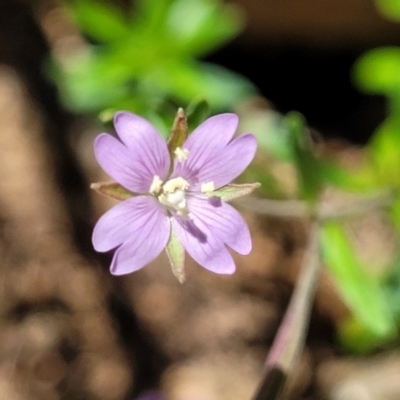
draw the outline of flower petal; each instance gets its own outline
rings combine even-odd
[[[236,270],[233,260],[225,246],[225,243],[240,254],[248,254],[251,250],[252,244],[249,230],[244,220],[238,212],[232,207],[219,199],[215,198],[212,199],[193,197],[188,199],[189,219],[175,218],[174,228],[176,226],[178,236],[186,250],[200,265],[216,273],[232,273]]]
[[[191,171],[205,164],[210,156],[214,151],[218,151],[224,148],[232,138],[238,126],[238,117],[234,114],[220,114],[207,119],[192,132],[182,147],[190,152],[186,162],[176,162],[173,177],[182,176],[183,171]]]
[[[215,189],[226,185],[241,174],[247,167],[253,159],[257,149],[257,141],[254,135],[248,133],[237,138],[227,145],[222,151],[214,153],[200,169],[197,178],[200,184],[206,182],[214,182]]]
[[[209,118],[202,123],[190,134],[183,147],[187,148],[189,151],[203,153],[211,144],[211,148],[219,147],[221,148],[230,142],[237,128],[239,121],[237,114],[227,113],[224,114],[220,114]]]
[[[183,178],[187,180],[191,185],[189,189],[197,191],[202,183],[213,182],[216,189],[226,185],[243,172],[253,159],[257,148],[257,142],[255,136],[251,134],[245,134],[232,141],[222,150],[213,152],[208,159],[206,164],[200,165],[195,165],[195,168],[187,176],[183,175]]]
[[[249,254],[252,248],[251,236],[247,225],[245,221],[238,211],[228,204],[218,198],[205,198],[193,197],[188,200],[188,207],[191,215],[194,221],[201,221],[201,224],[207,226],[214,236],[240,254],[245,255]]]
[[[181,225],[178,219],[173,218],[172,221],[173,227],[185,249],[196,262],[205,268],[215,273],[222,274],[231,274],[235,272],[236,267],[232,257],[229,253],[224,244],[207,229],[208,228],[203,227],[206,240],[200,240]]]
[[[170,233],[170,221],[165,211],[155,198],[144,196],[138,196],[125,201],[118,204],[102,216],[97,223],[94,229],[92,239],[93,245],[96,250],[102,252],[110,250],[118,246],[120,246],[115,252],[111,266],[111,272],[116,275],[121,275],[135,271],[143,267],[158,256],[167,243]]]
[[[154,176],[149,170],[145,168],[140,160],[135,158],[131,151],[119,141],[110,135],[105,133],[98,136],[95,141],[94,147],[96,158],[99,163],[106,173],[128,190],[138,193],[148,193]]]
[[[141,163],[152,176],[157,175],[163,180],[166,180],[170,165],[170,158],[166,142],[152,125],[145,119],[137,115],[127,112],[118,112],[114,118],[114,125],[118,135],[121,140],[130,149],[133,158]]]

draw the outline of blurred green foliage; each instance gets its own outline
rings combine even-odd
[[[365,148],[365,162],[351,170],[342,167],[336,162],[318,154],[310,138],[310,132],[303,117],[297,113],[290,113],[284,118],[271,113],[268,124],[260,115],[259,122],[254,124],[261,151],[271,154],[278,160],[286,162],[293,166],[297,176],[297,197],[306,201],[313,207],[317,205],[323,190],[330,187],[339,190],[355,192],[362,196],[388,190],[393,199],[389,205],[379,207],[393,225],[396,234],[397,246],[400,244],[400,47],[385,47],[371,50],[365,53],[356,63],[353,70],[354,81],[359,88],[369,94],[383,96],[387,99],[387,116],[371,137]],[[379,273],[372,273],[373,268],[368,269],[360,259],[346,231],[346,221],[334,220],[322,223],[321,245],[323,261],[330,270],[338,285],[338,290],[352,312],[351,318],[341,322],[338,328],[339,339],[345,348],[354,352],[363,353],[396,341],[400,325],[400,255],[395,256],[387,268]],[[377,7],[385,16],[395,21],[400,21],[400,0],[376,0]],[[270,189],[280,186],[269,184]]]
[[[308,202],[311,210],[316,213],[321,201],[321,197],[327,188],[339,191],[351,192],[358,196],[370,195],[386,189],[395,190],[400,183],[399,169],[394,169],[390,175],[382,178],[383,171],[376,168],[375,159],[367,155],[366,162],[347,170],[336,161],[328,158],[318,150],[311,137],[311,132],[301,114],[294,111],[282,117],[273,112],[255,115],[257,121],[253,125],[253,130],[258,138],[260,152],[268,154],[280,161],[291,165],[296,174],[297,186],[297,198]],[[390,291],[386,289],[388,279],[385,274],[372,274],[359,258],[346,232],[345,225],[347,221],[333,218],[322,222],[321,246],[323,262],[328,267],[338,286],[338,290],[352,313],[351,318],[341,322],[338,331],[340,341],[345,348],[353,352],[367,352],[396,338],[399,319],[396,314],[400,309],[391,307],[390,302],[395,296],[400,296],[400,287],[394,288],[392,273]],[[279,187],[279,183],[269,182],[268,189],[273,196],[282,198],[282,193],[273,190]],[[381,157],[386,157],[396,150],[392,142],[390,147],[381,149]],[[400,201],[397,213],[390,209],[388,215],[394,223],[397,214],[400,226]],[[376,146],[376,142],[381,134],[379,129],[372,139],[370,147]],[[273,180],[273,178],[264,170],[257,178]],[[262,167],[256,161],[249,171]],[[261,157],[261,163],[265,163],[265,158]],[[394,127],[398,135],[400,130]],[[372,150],[368,146],[367,153]]]
[[[224,3],[220,0],[137,0],[131,8],[123,10],[101,0],[72,0],[67,8],[79,28],[92,41],[86,47],[60,64],[54,63],[52,74],[59,87],[64,102],[68,108],[77,112],[101,113],[105,121],[117,110],[129,110],[145,116],[165,132],[172,122],[177,108],[204,99],[209,103],[211,112],[226,111],[255,92],[254,86],[244,78],[223,68],[199,60],[236,36],[244,26],[240,11],[233,5]]]
[[[396,327],[393,315],[383,289],[378,279],[369,272],[365,268],[360,262],[350,241],[346,234],[342,225],[337,222],[326,222],[322,231],[322,243],[323,257],[332,274],[339,284],[339,290],[342,296],[353,312],[355,319],[350,321],[346,321],[342,327],[341,335],[342,343],[349,349],[360,352],[364,352],[377,345],[394,338],[396,334]]]
[[[394,200],[387,210],[387,216],[391,220],[396,231],[398,244],[400,244],[400,201],[399,197],[400,189],[400,47],[383,47],[371,50],[362,55],[356,63],[353,70],[354,81],[359,88],[369,94],[374,95],[385,96],[387,103],[387,114],[385,119],[376,130],[367,145],[365,150],[369,156],[374,177],[375,185],[381,188],[391,190]],[[393,260],[386,274],[376,279],[382,292],[385,296],[389,311],[398,328],[400,323],[400,309],[398,300],[400,299],[400,258],[398,254]],[[358,324],[352,323],[353,329],[344,326],[341,334],[345,341],[353,343],[351,347],[359,347],[363,337],[369,337],[365,344],[366,348],[373,347],[376,343],[370,334],[372,330],[367,331],[358,320]],[[400,0],[375,0],[378,10],[386,17],[394,21],[400,22]],[[371,297],[378,303],[377,295]],[[358,328],[354,329],[357,324]]]
[[[376,5],[379,11],[387,18],[396,21],[400,21],[400,1],[398,0],[375,0]]]

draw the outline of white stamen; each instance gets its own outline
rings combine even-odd
[[[181,162],[186,160],[188,158],[189,154],[189,150],[180,148],[181,147],[177,147],[174,151],[175,157],[176,155],[177,160]]]
[[[176,214],[185,218],[188,217],[189,214],[189,210],[185,208],[186,209],[178,210],[176,213]]]
[[[211,182],[202,183],[201,186],[201,192],[207,195],[211,195],[211,193],[215,190],[215,186],[213,181],[209,181]]]
[[[151,194],[159,193],[161,190],[162,184],[163,182],[158,175],[155,175],[152,182],[150,187],[149,192]]]

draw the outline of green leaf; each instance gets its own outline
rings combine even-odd
[[[389,211],[390,213],[391,220],[395,227],[398,233],[400,234],[400,200],[399,196],[396,196],[396,200],[394,202],[391,206]],[[398,261],[399,265],[400,265],[400,256]],[[400,266],[399,268],[400,271]]]
[[[255,87],[248,81],[242,77],[221,67],[215,65],[185,60],[185,62],[178,60],[172,61],[163,65],[163,68],[150,71],[147,78],[156,84],[173,98],[177,98],[185,102],[189,102],[194,98],[201,97],[207,99],[213,110],[231,108],[255,93]]]
[[[300,197],[311,203],[315,203],[322,188],[322,180],[320,175],[319,164],[313,153],[313,145],[312,140],[309,134],[306,130],[306,122],[303,116],[296,112],[292,112],[287,115],[285,120],[286,122],[289,135],[289,144],[293,153],[293,157],[298,175],[299,183]]]
[[[83,30],[87,34],[94,39],[100,42],[114,42],[120,40],[129,35],[130,30],[123,16],[122,12],[120,12],[115,8],[110,6],[103,2],[88,0],[80,0],[78,1],[74,1],[70,9],[77,23]]]
[[[237,35],[243,27],[243,19],[241,14],[236,6],[232,4],[225,4],[218,0],[174,0],[167,17],[167,23],[172,33],[171,37],[175,37],[181,50],[188,54],[199,56],[203,56],[230,39]]]
[[[194,130],[194,128],[201,124],[210,114],[210,107],[207,101],[203,98],[197,98],[193,100],[189,103],[186,109],[187,120],[188,126],[190,131]]]
[[[257,90],[247,79],[220,67],[206,64],[195,59],[200,53],[207,52],[232,36],[237,30],[239,25],[236,8],[219,0],[138,0],[132,8],[123,14],[117,8],[92,0],[75,0],[70,7],[82,29],[101,44],[100,46],[88,46],[64,61],[57,72],[52,74],[59,87],[63,101],[70,110],[81,112],[99,112],[105,109],[126,109],[143,115],[156,112],[160,104],[165,105],[187,104],[194,98],[205,98],[210,104],[210,109],[214,112],[231,109],[239,102],[254,94]],[[191,12],[183,16],[182,12],[189,8]]]
[[[322,234],[322,246],[324,259],[331,272],[338,284],[338,288],[340,293],[354,314],[356,319],[363,323],[368,330],[376,337],[380,339],[385,340],[392,338],[396,332],[396,328],[393,317],[383,292],[376,278],[372,276],[362,268],[348,239],[341,226],[334,222],[324,223]]]
[[[126,200],[134,196],[134,194],[123,187],[118,183],[116,182],[106,182],[104,183],[93,183],[90,187],[98,193],[111,198],[116,199],[121,201]]]
[[[389,19],[396,21],[400,21],[400,1],[398,0],[375,0],[376,5],[378,9],[383,15]]]
[[[361,56],[354,65],[353,73],[354,79],[358,87],[369,93],[378,94],[397,95],[400,89],[400,48],[396,47],[383,47],[371,50]]]
[[[213,191],[210,194],[211,197],[217,197],[227,202],[235,199],[249,194],[261,186],[261,183],[250,183],[246,184],[229,184],[223,187]]]
[[[399,325],[400,322],[400,252],[394,256],[392,263],[385,276],[382,284],[385,295],[392,312],[395,316],[396,320]]]
[[[392,115],[381,124],[368,144],[367,149],[372,156],[374,167],[378,182],[382,185],[390,184],[391,185],[400,186],[400,176],[399,172],[400,168],[400,115]]]
[[[160,35],[165,29],[166,17],[169,13],[170,8],[174,0],[137,0],[135,9],[132,10],[132,20],[134,24],[138,24],[142,30],[146,30],[150,35],[152,32],[162,38]]]
[[[185,281],[185,253],[184,248],[179,239],[172,225],[171,231],[171,235],[167,244],[166,250],[167,254],[173,273],[181,284]]]
[[[113,65],[108,57],[93,48],[89,48],[84,53],[78,54],[71,58],[64,64],[62,69],[53,64],[52,74],[54,79],[58,81],[63,99],[66,104],[71,110],[82,111],[94,111],[113,107],[114,102],[128,95],[129,93],[126,83],[126,79],[125,66],[121,67]]]
[[[385,338],[379,337],[373,332],[361,321],[353,316],[343,321],[341,321],[338,327],[338,338],[341,346],[348,351],[361,355],[367,354],[378,347],[384,344],[389,338]]]

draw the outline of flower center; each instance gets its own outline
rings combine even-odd
[[[157,191],[162,193],[158,195],[158,200],[163,204],[168,207],[176,211],[178,215],[187,216],[189,212],[187,208],[186,191],[189,187],[189,183],[184,179],[179,177],[168,180],[164,185],[159,184],[161,190]],[[156,176],[153,181],[157,181]]]

